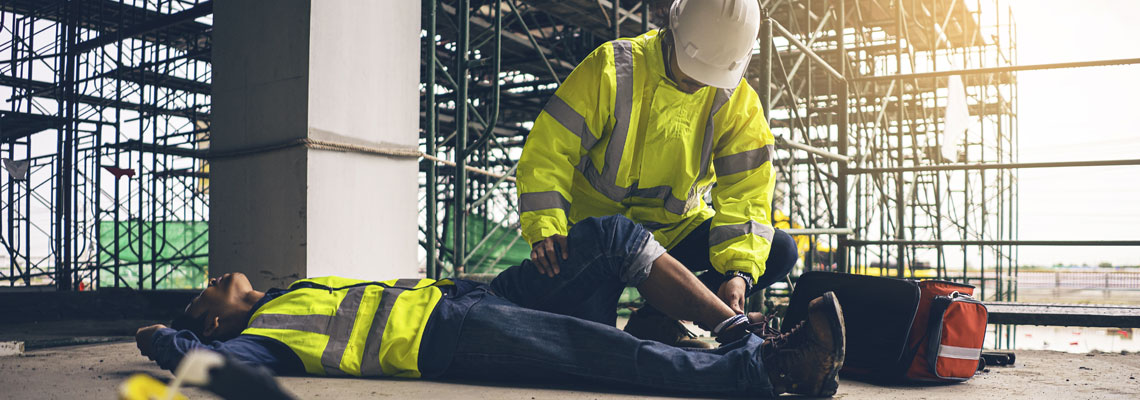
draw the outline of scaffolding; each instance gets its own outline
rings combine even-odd
[[[6,286],[49,287],[59,290],[85,290],[100,287],[127,287],[143,289],[202,286],[207,257],[208,165],[204,156],[209,140],[210,86],[210,1],[134,0],[6,0],[0,4],[0,89],[8,93],[0,112],[0,154],[11,167],[0,185],[2,201],[0,235],[5,257],[0,279]]]
[[[795,236],[803,254],[795,275],[818,270],[907,278],[936,278],[976,285],[976,296],[994,305],[1017,300],[1018,253],[1024,246],[1140,246],[1139,240],[1021,240],[1018,228],[1018,170],[1031,168],[1140,165],[1140,159],[1021,163],[1019,153],[1017,71],[1137,64],[1140,58],[1019,66],[1014,12],[1000,0],[760,0],[765,15],[746,79],[758,92],[777,140],[775,216],[788,216],[776,225]],[[589,52],[606,41],[656,28],[671,1],[425,0],[423,149],[429,155],[452,159],[459,167],[442,169],[432,163],[422,163],[425,214],[421,231],[429,277],[486,271],[485,259],[495,264],[508,253],[525,259],[528,244],[516,244],[518,223],[516,193],[506,179],[514,172],[528,128],[560,81]],[[1013,326],[994,326],[994,345],[1012,347]],[[460,173],[468,163],[500,176]]]
[[[975,2],[898,0],[894,1],[839,1],[769,2],[772,30],[772,61],[753,63],[760,68],[771,64],[773,129],[777,136],[835,154],[821,158],[801,149],[790,148],[782,166],[785,202],[789,215],[809,226],[851,227],[851,234],[820,238],[828,252],[808,251],[804,267],[914,278],[919,269],[934,269],[934,276],[980,285],[980,295],[988,300],[1012,300],[1017,253],[1012,245],[988,245],[984,242],[1016,241],[1016,169],[922,169],[917,167],[964,163],[979,164],[1016,163],[1017,131],[1017,96],[1015,72],[999,72],[985,75],[909,77],[919,73],[1016,66],[1015,26],[1012,13],[997,2]],[[951,241],[972,244],[954,246]]]
[[[747,78],[761,96],[778,141],[776,209],[789,217],[789,230],[807,241],[802,270],[829,270],[913,277],[918,269],[933,268],[937,276],[979,284],[988,300],[1009,300],[1016,266],[1015,246],[972,244],[973,250],[950,252],[946,241],[987,242],[1016,240],[1016,170],[880,171],[886,169],[965,163],[999,164],[1016,162],[1016,83],[1014,71],[966,77],[961,88],[970,126],[959,139],[944,144],[950,77],[904,77],[908,74],[1017,65],[1012,12],[995,3],[983,13],[981,2],[935,1],[787,1],[761,1],[767,15]],[[670,1],[635,2],[514,0],[476,1],[425,1],[423,151],[505,175],[512,174],[530,123],[565,75],[591,50],[608,40],[655,29]],[[515,230],[517,221],[514,187],[478,174],[454,174],[455,169],[424,163],[424,243],[428,275],[479,271],[481,266],[470,258],[485,246],[500,245],[489,239],[499,229]],[[465,223],[470,217],[481,221],[474,231]]]
[[[822,270],[902,277],[929,276],[975,284],[986,301],[1015,301],[1019,247],[1035,245],[1140,245],[1140,241],[1025,241],[1018,235],[1018,169],[1140,164],[1136,159],[1057,163],[1018,162],[1017,71],[1135,63],[1140,60],[1114,60],[1030,66],[1017,65],[1016,27],[1012,10],[993,0],[762,0],[765,18],[746,78],[760,96],[777,139],[777,194],[773,205],[805,251],[798,272]],[[0,111],[0,156],[12,163],[0,185],[0,233],[6,256],[0,278],[10,286],[48,286],[61,290],[114,286],[152,289],[200,284],[207,256],[211,1],[160,0],[8,0],[0,4],[0,88],[10,93]],[[670,0],[424,0],[421,69],[421,242],[427,277],[488,273],[525,257],[530,245],[521,241],[513,176],[530,125],[559,84],[588,53],[606,41],[659,28]],[[13,174],[27,165],[26,177]]]
[[[422,151],[428,155],[453,161],[456,165],[443,168],[431,162],[421,163],[423,192],[421,242],[426,252],[425,270],[429,278],[459,273],[488,273],[513,249],[530,246],[518,234],[517,196],[510,176],[514,173],[529,126],[560,83],[586,54],[622,32],[639,33],[654,27],[647,19],[648,1],[626,9],[615,8],[607,1],[440,0],[424,2],[423,68]],[[454,173],[473,166],[492,174]]]

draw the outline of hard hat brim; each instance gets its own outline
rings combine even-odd
[[[675,52],[676,61],[681,71],[686,75],[700,82],[710,86],[726,89],[731,89],[737,87],[743,76],[752,55],[750,52],[736,62],[736,68],[717,67],[703,62],[695,57],[691,57],[683,52]]]

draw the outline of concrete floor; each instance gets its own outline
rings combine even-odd
[[[1097,399],[1106,398],[1140,398],[1140,354],[1082,354],[1036,351],[1018,351],[1016,367],[993,367],[966,383],[946,386],[922,387],[885,387],[847,380],[842,381],[837,398],[961,399],[1002,397],[1007,398]],[[29,351],[20,356],[0,357],[0,399],[37,399],[114,398],[118,385],[133,373],[142,372],[166,379],[171,375],[138,354],[133,341],[124,338],[117,342],[45,348]],[[466,382],[433,382],[402,380],[380,380],[290,377],[281,379],[285,387],[302,399],[330,398],[347,399],[370,397],[388,398],[523,399],[597,399],[648,398],[645,394],[616,392],[612,389],[586,386],[549,386],[513,387]],[[207,393],[191,390],[191,398],[214,398]]]

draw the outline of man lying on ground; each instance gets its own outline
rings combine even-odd
[[[280,375],[391,376],[408,378],[580,382],[606,383],[649,390],[716,395],[772,396],[787,392],[820,396],[834,395],[844,354],[844,328],[839,304],[831,292],[812,301],[806,321],[783,335],[767,327],[767,316],[736,314],[670,255],[640,226],[621,216],[584,219],[568,233],[569,258],[561,263],[561,273],[551,278],[539,272],[528,260],[501,273],[490,285],[461,280],[404,279],[375,282],[332,277],[299,280],[284,290],[255,291],[243,274],[228,274],[214,279],[171,326],[156,325],[140,328],[135,338],[141,351],[164,368],[172,371],[188,351],[204,347],[250,364],[265,366]],[[722,346],[711,350],[684,349],[636,338],[614,327],[617,300],[625,286],[637,287],[650,304],[674,318],[696,321],[700,326],[710,328]]]

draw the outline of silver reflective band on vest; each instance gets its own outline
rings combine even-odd
[[[938,357],[942,357],[958,359],[973,360],[979,360],[981,353],[981,348],[969,348],[944,345],[939,345]]]
[[[327,375],[347,375],[339,369],[353,330],[362,298],[368,286],[352,287],[339,304],[335,315],[308,315],[260,314],[250,324],[249,328],[278,329],[286,329],[328,335],[329,340],[321,356],[321,363]],[[393,307],[399,295],[405,291],[404,287],[415,287],[419,279],[401,279],[396,281],[395,287],[385,288],[381,293],[380,304],[374,316],[365,344],[361,368],[362,376],[377,376],[383,374],[379,361],[379,351],[382,337]]]
[[[701,180],[706,176],[711,155],[714,135],[715,137],[715,126],[714,117],[727,102],[731,97],[735,89],[722,89],[717,90],[707,118],[700,164],[701,169],[697,181]]]
[[[394,287],[385,289],[382,293],[379,306],[374,316],[365,344],[361,369],[361,376],[381,376],[383,372],[379,361],[380,347],[385,329],[390,316],[397,299],[406,290],[401,287],[414,287],[420,281],[417,279],[398,279]]]
[[[339,369],[351,333],[354,327],[358,310],[365,291],[365,287],[357,287],[350,289],[339,305],[335,315],[325,332],[330,337],[322,354],[321,363],[328,375],[346,375]]]
[[[745,223],[739,224],[717,226],[710,229],[709,238],[709,246],[713,247],[719,244],[737,237],[749,234],[757,235],[771,241],[775,231],[772,227],[755,222],[751,220]]]
[[[581,147],[588,150],[592,148],[598,141],[597,137],[592,133],[589,126],[584,117],[570,106],[562,99],[555,94],[548,101],[543,110],[569,131],[580,137],[581,141]]]
[[[251,322],[249,328],[277,329],[313,332],[315,328],[325,327],[329,325],[334,317],[326,315],[296,315],[274,314],[260,314]]]
[[[664,185],[646,189],[639,188],[636,182],[628,191],[627,197],[634,197],[655,199],[659,199],[663,200],[663,207],[669,212],[680,215],[688,211],[687,204],[685,201],[678,199],[672,195],[672,186]]]
[[[519,194],[519,212],[525,212],[549,209],[562,209],[565,213],[569,214],[570,203],[559,191],[547,191],[545,192],[525,193]]]
[[[632,45],[630,41],[622,40],[611,41],[614,55],[616,92],[613,110],[615,122],[610,140],[607,146],[602,173],[604,183],[613,185],[616,189],[617,177],[626,143],[633,105],[633,72]],[[613,201],[620,202],[620,198]]]
[[[717,176],[726,176],[758,168],[771,159],[771,153],[773,150],[773,146],[769,145],[760,148],[746,151],[718,158],[713,162]]]
[[[717,90],[707,118],[701,151],[700,173],[682,200],[673,195],[673,188],[666,185],[642,189],[635,183],[628,188],[617,185],[617,177],[627,140],[633,105],[633,58],[631,44],[628,40],[610,41],[614,53],[616,94],[613,110],[615,124],[608,143],[601,172],[595,167],[593,159],[587,154],[582,157],[576,168],[596,190],[612,201],[619,203],[630,197],[661,199],[665,209],[674,214],[683,215],[699,204],[697,183],[707,176],[715,134],[714,117],[732,96],[734,90],[723,89]],[[594,138],[581,116],[555,95],[548,103],[545,110],[568,130],[583,138],[583,147],[589,150],[597,142],[585,139]]]

